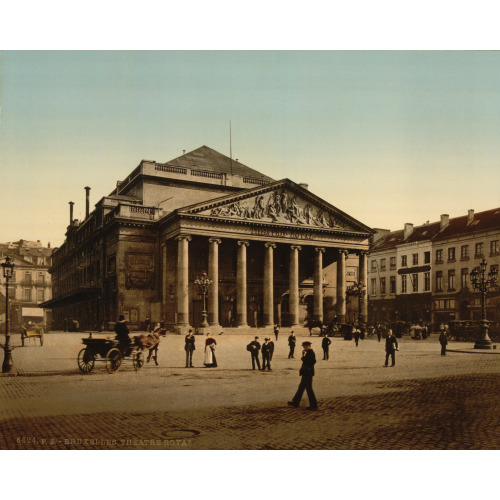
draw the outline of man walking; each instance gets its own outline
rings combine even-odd
[[[447,345],[448,341],[447,334],[445,330],[442,330],[439,337],[439,341],[441,345],[441,356],[445,356],[446,354]]]
[[[189,365],[189,367],[193,367],[192,360],[193,351],[195,350],[195,337],[194,337],[192,329],[190,329],[187,336],[185,338],[186,363],[186,369]]]
[[[322,341],[323,356],[323,360],[328,360],[329,358],[329,347],[331,343],[331,341],[325,334],[325,336]]]
[[[259,342],[258,341],[259,337],[257,335],[254,340],[247,346],[247,350],[249,350],[251,354],[252,364],[252,370],[255,370],[255,365],[256,363],[258,369],[260,370],[259,352],[261,348],[261,346]]]
[[[316,362],[315,354],[311,347],[311,342],[307,341],[302,343],[303,348],[302,361],[302,366],[299,372],[302,378],[296,393],[291,401],[287,402],[289,406],[298,407],[302,398],[305,389],[307,393],[309,401],[309,406],[305,409],[310,410],[317,410],[317,401],[312,388],[312,382],[314,374],[314,366]]]
[[[396,337],[392,334],[392,330],[388,328],[386,342],[385,347],[386,355],[384,367],[388,367],[388,362],[389,356],[391,356],[392,362],[391,366],[395,366],[395,351],[398,350],[398,343]]]
[[[263,359],[262,367],[262,371],[263,371],[267,368],[270,372],[271,368],[270,364],[271,354],[270,338],[265,338],[265,342],[262,346],[262,361]]]
[[[288,338],[288,344],[290,348],[288,359],[293,358],[294,358],[294,353],[296,342],[296,338],[294,334],[294,331],[292,330],[290,335]]]

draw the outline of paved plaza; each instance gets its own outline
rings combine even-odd
[[[311,337],[317,360],[314,388],[319,404],[318,412],[306,412],[307,396],[298,409],[286,406],[298,386],[302,340],[311,339],[304,329],[298,337],[295,359],[288,359],[287,330],[281,330],[269,372],[252,371],[250,355],[245,348],[256,333],[263,342],[267,331],[250,329],[243,334],[214,335],[217,342],[217,368],[203,368],[203,337],[197,336],[193,368],[185,368],[184,337],[169,334],[161,340],[157,366],[150,362],[137,372],[127,358],[118,372],[109,375],[103,362],[97,362],[93,372],[85,376],[79,371],[76,360],[85,333],[52,332],[46,335],[43,347],[31,339],[26,347],[13,349],[13,358],[19,377],[0,377],[0,449],[188,449],[192,450],[215,449],[381,449],[498,449],[500,445],[500,350],[474,351],[471,344],[450,343],[448,355],[442,358],[436,334],[425,340],[399,339],[400,351],[396,353],[396,367],[384,368],[384,342],[379,343],[375,337],[364,339],[357,348],[354,342],[333,337],[328,361],[322,360],[321,338]],[[20,338],[16,334],[12,338],[15,346],[20,346]],[[113,333],[101,333],[93,337],[112,337]]]

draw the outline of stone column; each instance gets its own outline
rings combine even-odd
[[[289,306],[291,327],[299,325],[299,252],[301,247],[293,244],[290,248],[290,261],[289,270],[290,274],[289,295]]]
[[[323,297],[322,260],[323,262],[322,255],[325,250],[324,248],[315,248],[314,276],[313,281],[314,307],[313,320],[323,322]]]
[[[273,249],[276,248],[276,244],[272,243],[265,243],[266,251],[264,265],[264,288],[263,292],[264,304],[263,318],[264,326],[274,326],[274,302],[273,287],[274,283],[273,274]]]
[[[249,244],[248,241],[238,241],[237,268],[237,296],[236,327],[244,327],[248,326],[247,321],[247,271],[246,267],[247,263],[246,248]]]
[[[167,245],[165,241],[161,246],[161,273],[162,271],[161,284],[162,282],[161,288],[162,292],[161,301],[162,308],[161,309],[162,319],[165,320],[167,312],[167,298],[168,294],[167,285]]]
[[[212,285],[208,292],[208,321],[210,326],[217,328],[219,327],[219,278],[218,250],[222,240],[215,238],[210,238],[209,243],[208,276],[212,281]]]
[[[177,284],[177,332],[183,334],[188,332],[186,331],[190,328],[189,319],[189,273],[188,244],[192,237],[186,235],[177,236],[178,244]]]
[[[345,323],[346,315],[346,256],[348,255],[348,251],[340,248],[337,264],[337,316],[340,323]]]
[[[359,282],[365,292],[360,298],[359,302],[360,308],[359,314],[361,322],[366,324],[368,319],[368,300],[367,277],[367,251],[361,251],[359,255]]]

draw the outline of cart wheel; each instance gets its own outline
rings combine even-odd
[[[109,373],[114,373],[120,368],[121,364],[122,358],[120,350],[116,348],[111,348],[108,352],[106,356],[106,367]]]
[[[137,371],[141,369],[144,364],[144,356],[142,352],[140,351],[133,356],[133,365],[135,370]]]
[[[80,369],[83,373],[89,373],[93,370],[94,366],[95,358],[94,353],[86,348],[83,348],[78,355],[78,365]]]

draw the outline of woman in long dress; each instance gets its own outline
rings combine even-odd
[[[215,339],[211,337],[210,333],[207,333],[207,336],[205,344],[205,354],[204,363],[205,367],[217,367],[217,364],[215,354],[215,347],[216,343]]]

